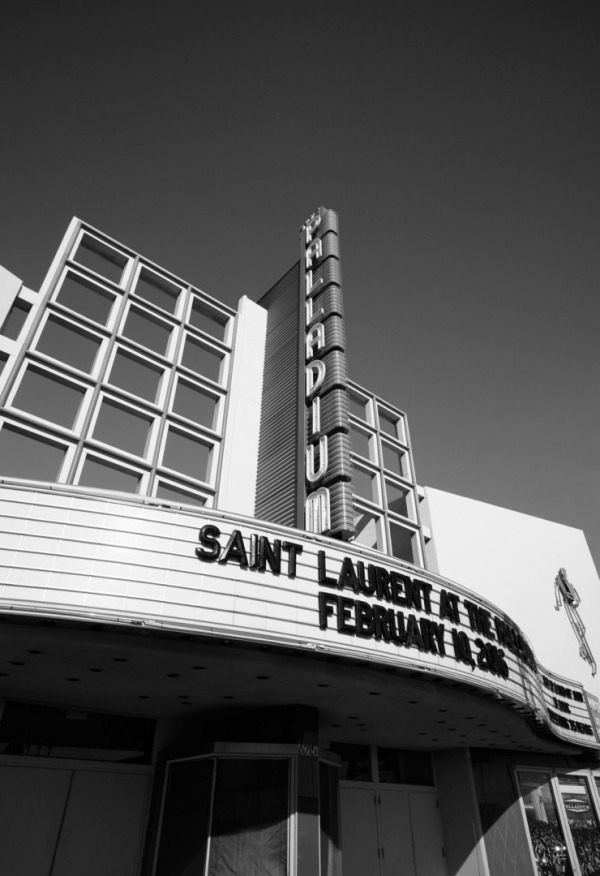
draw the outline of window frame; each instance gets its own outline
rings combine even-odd
[[[166,314],[170,318],[181,322],[185,306],[186,291],[187,287],[182,283],[171,278],[144,261],[140,260],[135,269],[130,290],[129,296],[133,301],[156,309],[160,315]],[[143,273],[147,273],[153,275],[157,281],[162,282],[179,290],[174,296],[174,307],[172,312],[147,299],[137,292],[138,284]]]
[[[167,503],[170,505],[188,505],[197,511],[200,507],[204,509],[213,507],[214,499],[214,494],[207,491],[204,492],[194,486],[186,484],[184,481],[178,481],[172,478],[156,473],[153,480],[153,484],[151,489],[152,493],[151,498],[160,504]],[[159,485],[193,495],[195,495],[205,500],[203,505],[191,503],[179,502],[177,500],[158,496],[157,492]]]
[[[65,449],[65,453],[56,477],[51,483],[66,484],[68,475],[73,463],[77,449],[77,444],[66,439],[49,433],[24,422],[12,418],[8,416],[0,416],[0,434],[6,425],[14,431],[32,435],[34,440],[40,440],[44,443]],[[17,477],[7,474],[0,474],[0,478],[11,480],[39,481],[39,478],[30,479]]]
[[[123,299],[123,291],[117,288],[113,288],[98,281],[102,279],[86,275],[69,264],[65,264],[61,271],[49,302],[55,308],[56,312],[66,315],[71,319],[75,317],[96,330],[101,329],[109,333],[113,333]],[[65,280],[69,277],[73,277],[84,286],[106,298],[113,299],[105,323],[100,323],[80,311],[74,310],[59,300],[60,293],[64,286]]]
[[[114,392],[123,394],[125,399],[137,405],[141,403],[155,409],[162,414],[166,400],[171,374],[171,367],[166,364],[164,360],[155,360],[148,355],[141,352],[137,347],[131,348],[125,344],[119,335],[113,344],[109,355],[107,359],[102,383],[102,387]],[[110,378],[118,353],[135,360],[154,371],[162,372],[158,379],[158,386],[155,400],[150,400],[114,383],[111,383]]]
[[[82,225],[68,254],[68,261],[101,279],[102,281],[110,283],[121,289],[125,289],[127,285],[132,269],[135,258],[132,254],[127,252],[123,249],[115,246],[101,235]],[[111,251],[123,259],[125,263],[123,267],[119,281],[116,281],[99,273],[96,269],[89,267],[81,262],[77,261],[77,254],[86,237],[97,243],[100,247]]]
[[[109,342],[108,335],[102,333],[78,322],[65,312],[47,308],[43,314],[39,325],[32,340],[29,352],[30,356],[33,352],[37,359],[55,367],[58,365],[68,373],[73,373],[79,376],[83,375],[97,383],[101,364],[104,360]],[[38,348],[41,337],[49,321],[61,323],[74,332],[88,337],[92,340],[100,342],[91,369],[87,372],[67,362],[53,358],[50,354]]]
[[[27,357],[22,362],[18,371],[14,378],[5,406],[6,411],[19,418],[23,418],[41,428],[45,427],[62,434],[77,438],[81,433],[87,417],[92,401],[94,387],[91,382],[85,382],[72,376],[68,373],[59,371],[44,361]],[[66,427],[58,423],[17,407],[15,401],[25,375],[28,370],[45,373],[58,382],[71,387],[82,390],[83,394],[72,427]]]
[[[197,380],[200,379],[210,385],[223,390],[228,387],[231,354],[230,349],[224,343],[220,343],[208,335],[204,335],[198,330],[186,323],[183,328],[182,339],[176,363],[178,370]],[[221,358],[217,378],[212,378],[193,369],[183,362],[187,339],[190,339],[199,346],[215,353]]]
[[[125,460],[131,460],[137,463],[142,462],[147,466],[151,466],[157,443],[161,419],[157,411],[111,393],[108,389],[101,388],[96,401],[88,426],[87,433],[84,440],[87,446],[111,453],[122,454]],[[147,437],[143,456],[136,454],[115,445],[109,444],[93,436],[95,431],[102,406],[104,401],[117,407],[124,409],[144,418],[150,419]]]
[[[93,491],[104,490],[99,487],[81,483],[81,477],[85,463],[89,459],[127,473],[139,475],[138,489],[134,492],[130,490],[113,490],[109,488],[105,492],[115,493],[121,493],[129,495],[147,496],[150,472],[147,468],[130,464],[125,460],[97,449],[95,445],[86,442],[77,464],[73,478],[73,485],[86,490]]]
[[[213,300],[195,288],[191,287],[189,299],[185,309],[184,320],[186,327],[190,327],[194,330],[199,332],[205,337],[231,348],[233,326],[235,319],[235,315],[229,312],[217,302]],[[222,322],[218,319],[212,320],[223,327],[223,337],[218,337],[198,326],[191,320],[195,302],[200,302],[201,308],[212,313],[217,314],[223,318]]]
[[[168,319],[164,316],[148,307],[132,297],[128,296],[116,333],[118,340],[132,345],[132,347],[147,356],[153,356],[172,365],[176,348],[179,324],[175,319]],[[124,333],[127,320],[132,310],[140,312],[151,321],[157,324],[163,324],[169,331],[165,352],[159,352]]]
[[[226,393],[222,387],[219,392],[214,385],[194,379],[184,372],[177,371],[174,379],[167,416],[169,420],[174,419],[181,421],[182,425],[191,426],[195,429],[206,430],[209,435],[216,437],[222,437],[225,411]],[[216,400],[215,409],[213,419],[213,425],[209,426],[192,420],[173,409],[180,382],[186,383]]]
[[[209,433],[193,429],[172,420],[167,420],[160,441],[158,452],[158,462],[156,466],[156,476],[161,478],[164,474],[169,478],[177,480],[183,478],[191,483],[200,485],[204,488],[208,488],[214,491],[216,487],[216,475],[218,471],[220,454],[220,441]],[[199,443],[210,446],[207,467],[207,476],[206,480],[195,478],[188,473],[170,467],[163,462],[169,433],[171,429],[184,435]]]

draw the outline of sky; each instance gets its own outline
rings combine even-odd
[[[0,263],[31,287],[38,287],[72,215],[79,217],[220,300],[235,305],[242,293],[258,299],[299,257],[299,226],[319,204],[339,211],[349,376],[407,413],[419,483],[582,528],[600,568],[600,408],[598,398],[600,303],[600,4],[551,0],[376,0],[297,4],[286,0],[84,3],[33,0],[3,4],[0,20],[5,37],[0,63]]]

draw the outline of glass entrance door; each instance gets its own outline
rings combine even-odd
[[[550,770],[518,770],[518,774],[527,823],[536,865],[539,876],[600,876],[600,824],[594,798],[589,785],[590,777],[585,774],[556,773]]]
[[[582,876],[600,876],[600,831],[597,816],[591,798],[585,775],[576,775],[558,774],[558,783],[565,812]]]

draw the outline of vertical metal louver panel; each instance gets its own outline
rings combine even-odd
[[[300,321],[299,317],[300,297],[300,266],[298,262],[258,301],[268,312],[262,410],[259,445],[256,508],[256,517],[275,523],[292,526],[298,526],[299,485],[303,458],[299,441],[301,428],[305,427],[299,421],[300,366]]]

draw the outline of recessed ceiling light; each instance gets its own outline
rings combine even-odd
[[[270,679],[270,676],[262,675],[258,675],[254,678],[261,680],[266,680]]]
[[[169,673],[168,672],[167,677],[173,678],[177,678],[180,677],[180,673]]]
[[[100,668],[94,667],[88,669],[88,671],[98,673],[100,673],[104,671]]]
[[[9,661],[10,666],[11,665],[18,666],[22,666],[26,665],[25,662],[21,661]]]
[[[326,683],[318,683],[317,686],[323,688],[328,688],[330,685]]]
[[[79,678],[75,677],[69,677],[65,679],[70,682],[79,682],[80,680]]]
[[[119,662],[121,663],[128,662],[128,658],[120,657],[116,657],[112,659],[115,662]]]
[[[29,655],[30,654],[40,655],[44,653],[42,650],[32,649],[28,650]]]
[[[143,699],[148,699],[150,698],[149,695],[138,695],[138,697],[136,698]]]
[[[370,691],[369,694],[371,696],[379,696],[380,694],[380,692],[376,691]]]
[[[235,696],[231,695],[223,695],[223,697],[221,698],[228,699],[235,699]]]
[[[206,668],[205,666],[195,665],[191,667],[193,668],[191,669],[198,670],[205,670]]]

